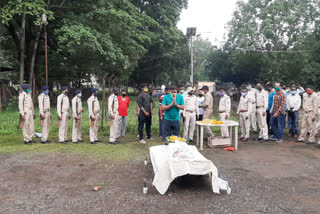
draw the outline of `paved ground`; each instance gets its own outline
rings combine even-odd
[[[252,141],[247,143],[241,143],[238,152],[227,152],[220,148],[210,149],[205,149],[202,153],[217,166],[221,178],[229,181],[232,189],[231,195],[223,194],[217,195],[213,193],[207,176],[187,176],[171,186],[168,192],[162,197],[151,185],[153,174],[151,165],[144,167],[142,155],[131,161],[94,161],[86,155],[71,155],[63,153],[34,155],[24,153],[4,154],[0,155],[0,213],[153,213],[272,213],[320,213],[320,149],[315,146],[288,142],[278,145],[274,143],[266,143],[262,144]],[[148,178],[149,191],[147,195],[142,194],[143,178]],[[96,185],[101,185],[102,189],[98,192],[94,192],[90,189]]]

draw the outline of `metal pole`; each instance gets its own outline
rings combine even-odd
[[[192,88],[193,86],[193,64],[194,66],[193,59],[193,43],[192,36],[190,37],[191,41],[191,45],[190,43],[191,49],[191,72],[190,81]]]
[[[48,85],[48,64],[47,49],[47,36],[46,25],[44,25],[45,37],[45,59],[46,73],[46,85]]]

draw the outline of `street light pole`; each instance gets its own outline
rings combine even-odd
[[[194,84],[192,83],[194,82],[193,79],[193,74],[194,70],[193,72],[194,67],[193,56],[193,38],[191,35],[190,40],[191,44],[190,45],[191,51],[190,49],[191,55],[190,53],[191,57],[191,72],[190,81],[192,88]]]
[[[48,55],[47,51],[48,53],[47,48],[47,35],[46,26],[48,22],[47,23],[47,18],[46,14],[42,14],[42,24],[44,25],[45,41],[45,58],[46,74],[46,84],[48,87]]]
[[[193,78],[194,74],[194,63],[193,54],[194,56],[193,49],[193,38],[196,34],[196,27],[188,27],[187,30],[187,34],[186,34],[190,39],[190,47],[191,63],[191,67],[190,65],[191,71],[190,82],[193,88],[194,82]]]

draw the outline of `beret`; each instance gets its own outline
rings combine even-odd
[[[30,84],[23,84],[22,87],[22,89],[29,89],[30,88]]]
[[[49,87],[47,86],[42,86],[41,90],[44,91],[49,89]]]

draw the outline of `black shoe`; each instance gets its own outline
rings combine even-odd
[[[24,141],[24,144],[28,145],[32,145],[33,144],[29,141]]]
[[[46,144],[48,142],[46,141],[41,141],[41,144]]]
[[[103,142],[99,140],[95,140],[96,144],[97,143]]]
[[[97,144],[97,142],[95,141],[89,143],[93,144]]]
[[[78,141],[75,141],[72,143],[77,144],[78,144]]]
[[[63,141],[67,143],[71,141],[69,140],[65,140],[66,141]]]
[[[58,143],[64,144],[67,144],[69,142],[63,141]]]
[[[52,142],[50,140],[46,140],[47,145],[48,144]]]
[[[304,141],[300,140],[295,141],[298,143],[304,143]]]
[[[82,143],[83,141],[84,140],[79,140],[76,142]]]
[[[109,144],[119,144],[119,141],[115,141],[113,142],[109,142]]]
[[[262,141],[264,139],[262,138],[258,138],[258,141]]]

